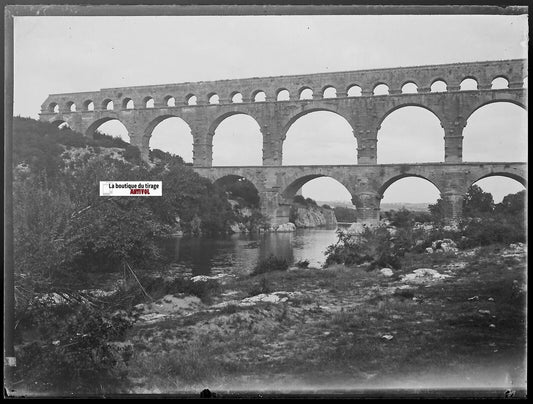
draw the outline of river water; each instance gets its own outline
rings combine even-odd
[[[278,257],[287,259],[291,265],[301,260],[309,260],[309,267],[321,267],[325,261],[324,252],[329,245],[336,243],[337,239],[336,228],[316,229],[298,229],[294,232],[286,233],[238,234],[216,239],[180,237],[170,240],[166,240],[163,244],[164,251],[172,263],[172,267],[179,271],[190,272],[194,275],[212,275],[222,273],[244,274],[252,270],[259,260],[263,259],[272,254]]]

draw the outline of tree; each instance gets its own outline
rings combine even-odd
[[[516,214],[519,215],[523,215],[525,212],[525,207],[526,191],[524,190],[517,193],[505,196],[501,202],[495,206],[495,211],[499,213],[503,213],[512,215]]]
[[[465,196],[463,204],[463,215],[467,217],[472,217],[483,216],[492,213],[494,210],[494,203],[493,199],[492,194],[485,192],[478,186],[474,184],[470,187]]]

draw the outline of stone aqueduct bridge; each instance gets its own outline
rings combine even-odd
[[[213,180],[219,180],[225,177],[244,177],[253,182],[260,194],[263,212],[278,224],[288,221],[288,201],[306,181],[323,176],[335,178],[350,191],[361,221],[374,222],[379,218],[379,203],[387,187],[400,178],[414,176],[428,179],[438,188],[446,204],[450,221],[460,217],[463,197],[468,187],[479,179],[494,175],[507,176],[526,184],[527,167],[525,162],[494,163],[462,163],[463,130],[469,117],[479,108],[492,102],[508,102],[527,108],[527,90],[524,86],[527,75],[526,60],[509,60],[393,68],[301,75],[103,89],[99,91],[50,95],[41,106],[40,120],[59,124],[65,122],[74,130],[92,136],[101,123],[116,119],[123,123],[128,131],[131,144],[138,146],[144,159],[148,159],[150,137],[157,124],[170,117],[180,117],[190,126],[193,139],[193,164],[197,172]],[[300,117],[313,111],[331,111],[343,117],[353,127],[354,143],[354,166],[282,166],[282,147],[289,127]],[[429,164],[377,164],[377,134],[384,119],[395,110],[407,106],[420,106],[430,111],[439,119],[444,130],[444,162]],[[212,167],[212,144],[216,128],[226,118],[236,114],[247,114],[258,122],[263,138],[263,165],[252,167]],[[461,90],[461,82],[470,78],[478,82],[475,90]],[[507,88],[492,89],[492,81],[500,77],[507,81]],[[383,84],[388,87],[388,95],[374,95],[375,88]],[[416,93],[403,93],[401,88],[410,83],[416,85]],[[432,88],[436,82],[445,82],[445,91],[433,92]],[[281,92],[290,94],[288,100],[277,100]],[[312,93],[311,99],[301,99],[302,92]],[[358,87],[361,94],[353,95],[352,90]],[[517,134],[501,133],[509,138]]]

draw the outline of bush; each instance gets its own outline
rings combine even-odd
[[[403,208],[397,211],[393,210],[384,213],[385,218],[389,220],[393,226],[401,228],[409,228],[413,227],[416,222],[423,223],[432,222],[432,216],[429,212],[411,211],[407,209]]]
[[[93,135],[93,139],[95,144],[96,145],[109,148],[113,147],[125,149],[130,145],[119,137],[115,137],[108,135],[102,133],[97,130]]]
[[[229,193],[230,198],[238,200],[242,206],[247,206],[255,208],[259,207],[260,200],[258,192],[255,186],[248,180],[243,179],[241,180],[235,181],[227,185],[223,186],[224,191]]]
[[[293,198],[293,204],[299,204],[304,206],[305,207],[319,206],[315,203],[317,202],[310,198],[305,198],[301,195],[295,195]]]
[[[495,243],[505,243],[526,242],[526,235],[525,222],[520,215],[514,216],[497,214],[480,220],[468,220],[463,223],[463,229],[461,233],[463,237],[457,242],[459,248],[470,248],[489,245]]]
[[[137,146],[129,145],[124,149],[123,156],[125,160],[130,162],[134,164],[139,164],[141,161],[141,155],[140,151]]]
[[[123,341],[126,330],[133,324],[132,318],[123,313],[113,314],[92,308],[84,304],[71,306],[42,304],[33,306],[25,320],[19,327],[32,327],[31,332],[40,331],[40,338],[18,348],[19,363],[17,367],[17,376],[23,380],[29,391],[42,393],[65,394],[96,394],[125,392],[128,385],[125,366],[132,352],[127,349],[120,349],[112,342]]]
[[[249,296],[255,296],[261,294],[268,294],[272,292],[272,289],[267,279],[268,278],[262,277],[258,284],[254,285],[249,292]]]
[[[289,263],[286,259],[277,257],[271,254],[269,257],[258,262],[258,263],[252,272],[252,275],[256,275],[276,271],[286,271],[289,267]]]
[[[307,260],[302,260],[298,261],[295,265],[299,268],[307,268],[309,265],[309,261]]]
[[[159,162],[164,164],[171,163],[185,165],[184,159],[180,156],[157,149],[151,149],[149,152],[149,157],[152,162]]]
[[[355,208],[337,207],[335,207],[334,210],[337,221],[340,222],[353,223],[357,221],[357,217],[356,210]]]
[[[393,239],[386,227],[381,226],[373,229],[366,228],[362,234],[357,236],[353,236],[339,231],[337,232],[339,240],[335,245],[331,245],[325,250],[326,258],[325,267],[329,266],[333,264],[341,264],[349,266],[370,263],[369,270],[373,269],[377,267],[390,267],[396,269],[400,268],[400,262],[399,258],[405,252],[402,245],[393,243]]]

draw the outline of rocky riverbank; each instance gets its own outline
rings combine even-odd
[[[290,221],[298,228],[330,227],[336,227],[337,222],[334,211],[331,209],[315,206],[303,206],[295,205],[291,210],[291,216]]]
[[[435,388],[464,387],[516,388],[525,385],[525,277],[526,247],[520,243],[509,246],[494,246],[461,251],[451,250],[438,253],[407,254],[403,259],[401,270],[382,269],[368,272],[365,267],[296,268],[260,275],[197,277],[189,279],[192,286],[210,291],[201,297],[169,293],[159,299],[136,306],[138,320],[126,339],[134,354],[127,368],[136,393],[171,393],[208,388],[212,391],[241,390],[308,390],[327,389],[431,386]]]
[[[291,208],[289,222],[281,224],[275,224],[268,227],[265,227],[259,217],[259,211],[246,207],[241,207],[237,201],[229,200],[236,215],[240,220],[230,225],[232,233],[246,233],[258,231],[281,232],[292,232],[299,228],[308,228],[323,227],[334,228],[338,225],[333,209],[308,204],[304,205],[296,203]]]

